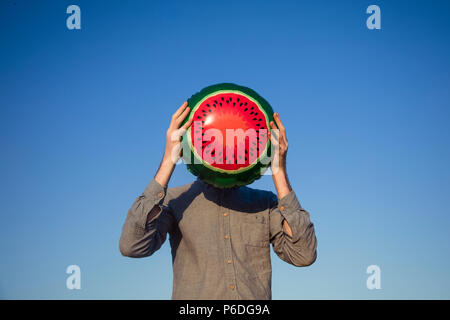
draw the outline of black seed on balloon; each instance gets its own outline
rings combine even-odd
[[[221,97],[221,100],[224,101],[224,99],[225,98]]]
[[[253,107],[249,108],[252,110],[255,108]]]
[[[245,105],[247,105],[247,102],[245,102]],[[253,107],[252,106],[252,108],[253,108]]]
[[[205,104],[209,107],[210,107],[210,104]]]
[[[259,127],[261,125],[257,124],[255,125]]]
[[[241,101],[240,100],[240,98],[237,98],[237,102]]]
[[[216,108],[216,104],[213,104],[214,108]]]
[[[237,103],[233,102],[233,106],[237,105],[235,104]]]
[[[244,103],[240,103],[240,106],[244,105],[242,104]]]
[[[203,117],[199,116],[196,118],[200,119]]]
[[[258,119],[256,118],[251,119],[254,121],[255,121]]]
[[[211,109],[207,110],[210,112],[211,112]]]
[[[220,106],[222,106],[222,102],[220,102]]]
[[[244,111],[247,111],[248,109],[249,108],[245,108]]]
[[[250,114],[253,114],[255,112],[251,111]]]

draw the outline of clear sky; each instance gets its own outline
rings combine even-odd
[[[41,1],[7,0],[0,2],[0,214],[0,298],[110,299],[170,299],[172,282],[170,248],[167,242],[153,257],[134,260],[120,256],[118,241],[127,210],[152,178],[162,157],[164,136],[172,113],[181,103],[203,87],[220,82],[231,82],[251,87],[267,99],[285,122],[289,141],[288,172],[294,189],[315,225],[318,239],[318,260],[309,268],[295,268],[273,256],[273,299],[371,299],[450,298],[450,169],[450,30],[448,1],[217,1]],[[66,8],[73,3],[81,7],[81,30],[66,29]],[[66,267],[75,264],[81,267],[81,290],[66,289]],[[366,289],[366,267],[375,264],[381,268],[381,290]],[[366,8],[373,3],[381,7],[381,30],[368,30]],[[182,164],[177,167],[169,186],[189,183],[193,178]],[[270,176],[253,183],[252,187],[274,190]]]

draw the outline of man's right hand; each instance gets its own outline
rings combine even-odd
[[[166,133],[166,141],[164,155],[158,171],[155,176],[155,180],[164,187],[167,186],[176,163],[179,159],[181,155],[181,147],[180,138],[190,126],[193,120],[193,118],[189,120],[182,126],[181,125],[191,110],[190,109],[185,101],[173,115],[168,129]]]

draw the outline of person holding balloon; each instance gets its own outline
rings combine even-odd
[[[310,215],[301,205],[288,180],[286,161],[288,148],[286,130],[278,113],[274,113],[268,102],[251,89],[233,84],[218,84],[206,88],[194,95],[173,114],[166,136],[164,155],[156,174],[142,194],[137,198],[128,212],[122,231],[119,246],[122,255],[135,258],[149,257],[162,246],[168,235],[172,254],[173,282],[172,299],[272,299],[270,244],[279,258],[295,266],[304,267],[314,263],[317,256],[317,241]],[[197,176],[197,180],[183,186],[168,189],[168,184],[180,155],[186,161],[189,171]],[[247,136],[241,145],[233,137],[233,144],[208,138],[209,131],[226,136],[231,129],[257,133],[256,138]],[[259,178],[270,165],[276,193],[251,188],[246,185]],[[181,148],[183,142],[188,144],[188,149]]]

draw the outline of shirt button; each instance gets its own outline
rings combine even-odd
[[[162,198],[163,194],[162,192],[159,192],[158,195],[159,198]]]
[[[228,264],[231,264],[232,262],[231,258],[230,260],[229,258],[227,261]]]
[[[224,237],[225,239],[229,239],[229,235],[225,235]]]
[[[285,207],[284,206],[280,206],[280,210],[283,211],[285,210]]]
[[[236,289],[235,288],[235,285],[232,284],[228,287],[232,290]]]

